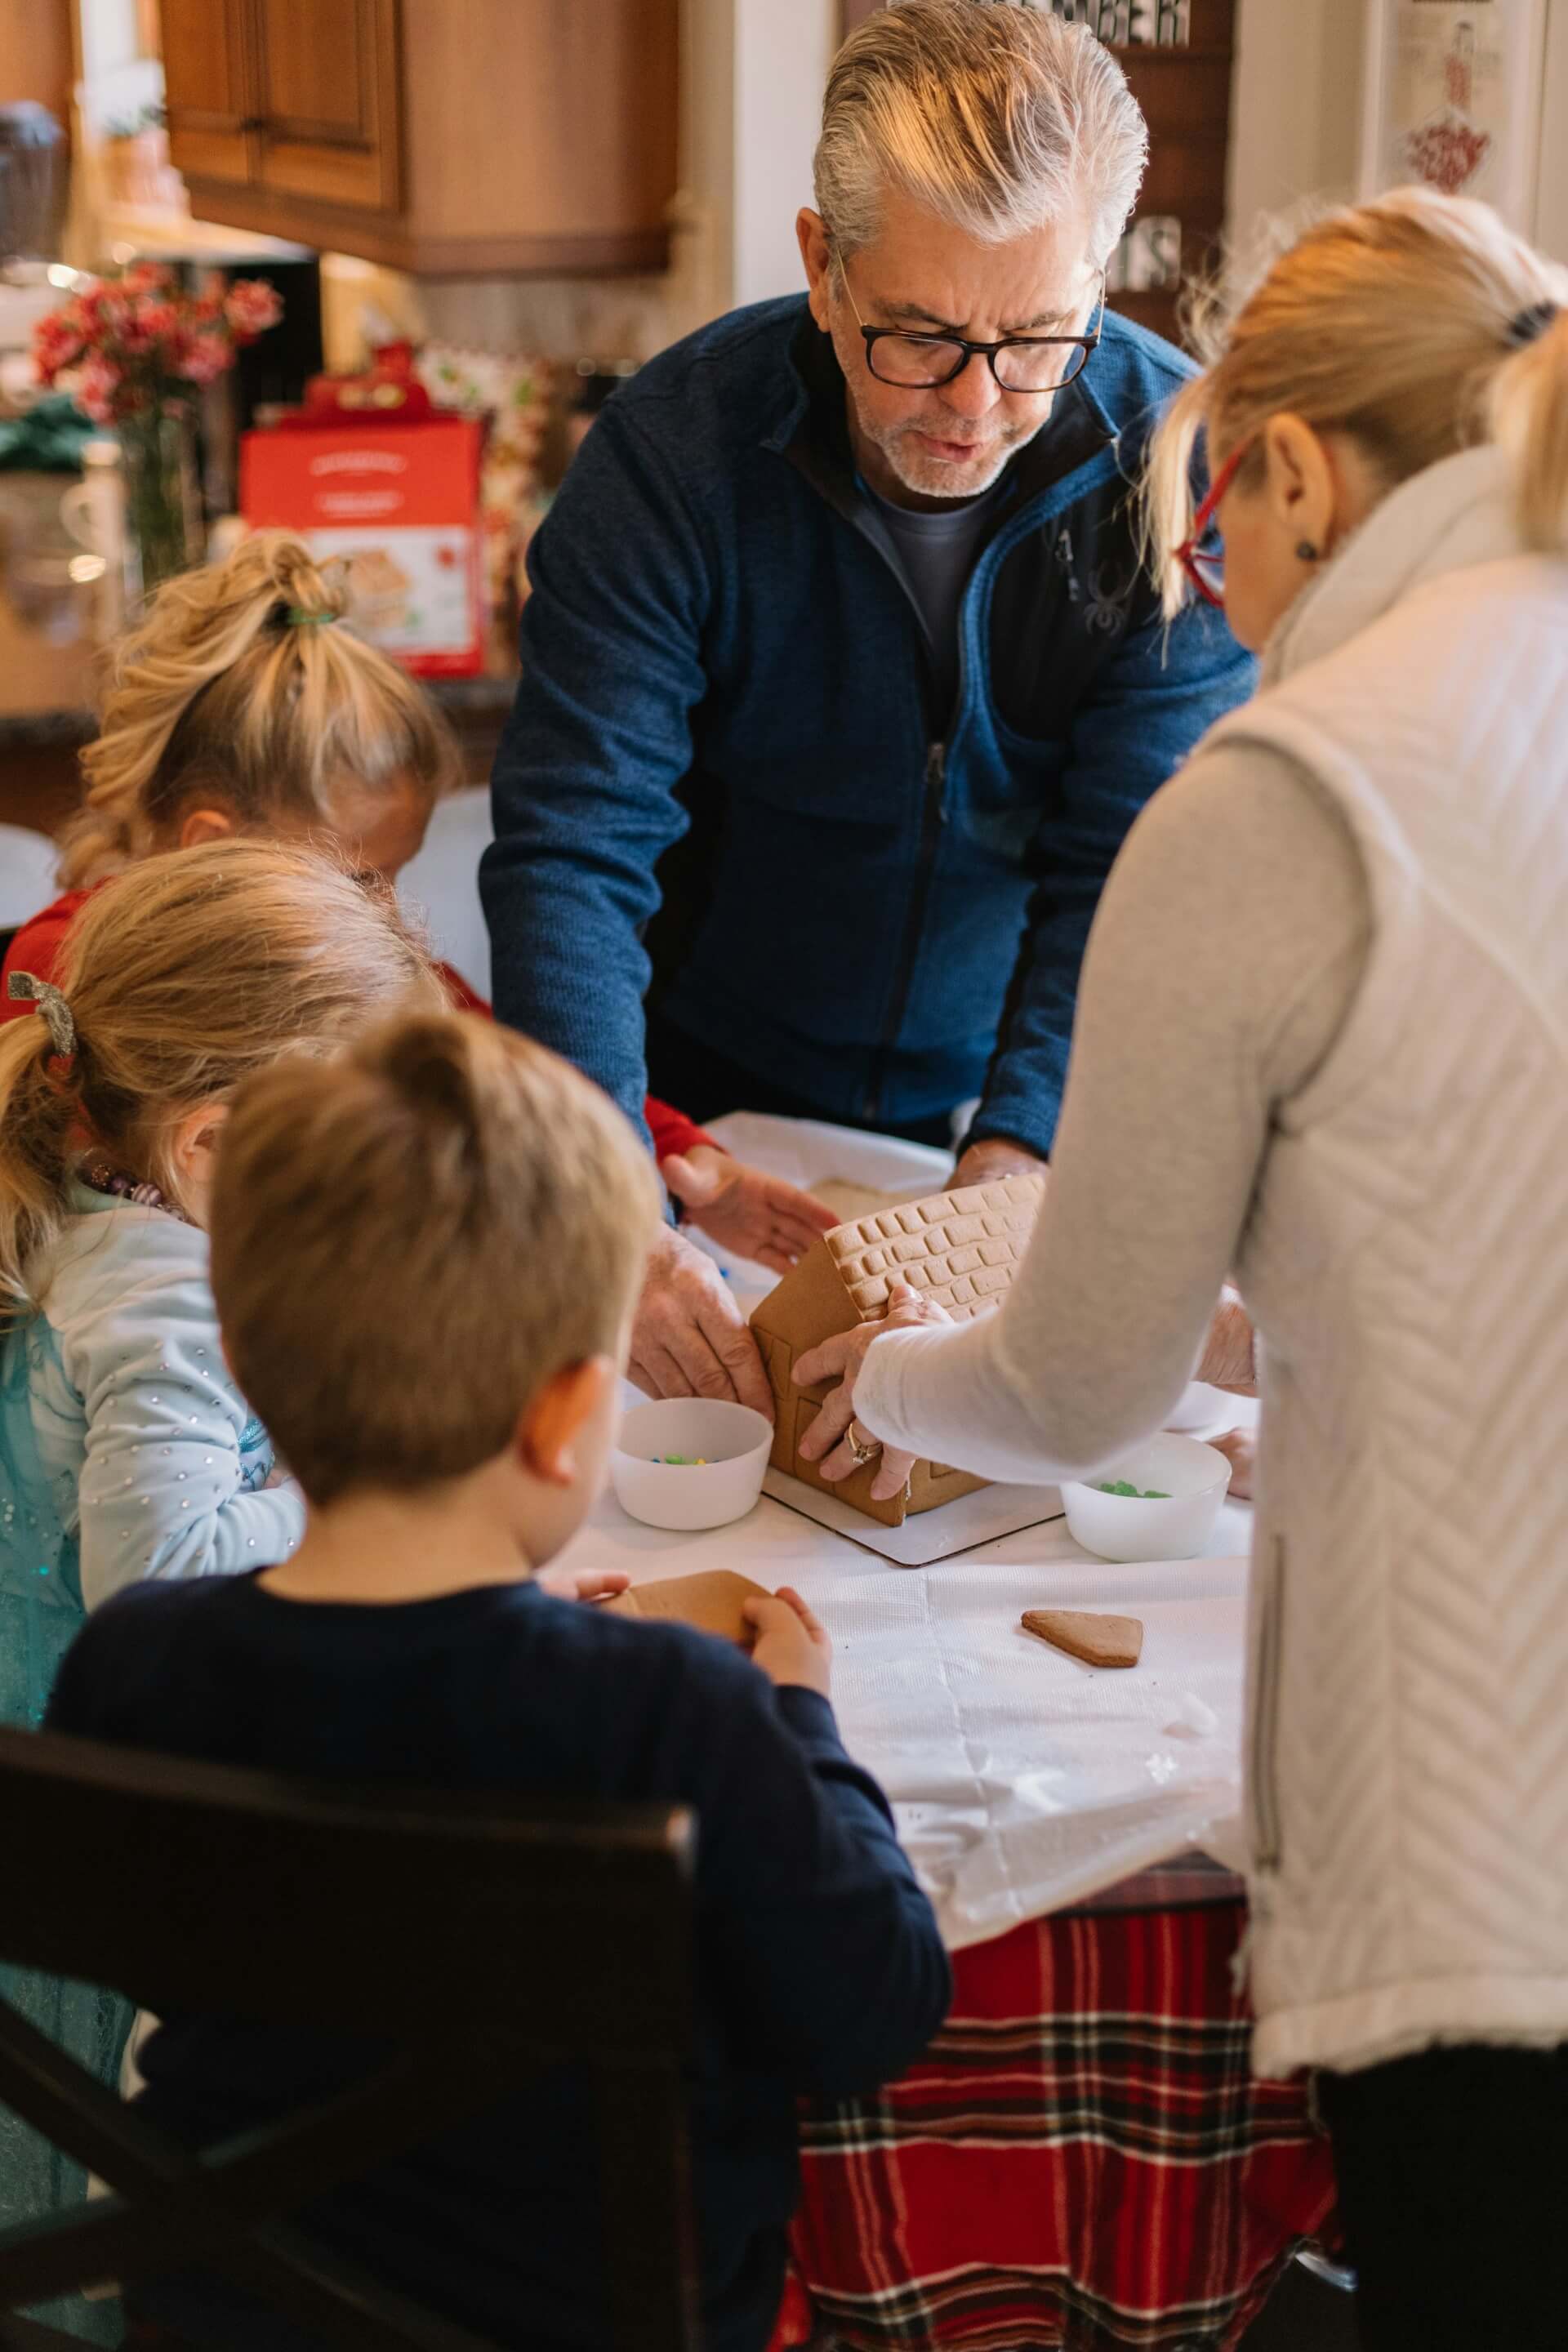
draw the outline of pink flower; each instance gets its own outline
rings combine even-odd
[[[166,293],[172,284],[171,274],[166,268],[149,262],[140,262],[124,271],[119,282],[120,290],[128,296]]]
[[[236,337],[247,342],[277,324],[282,314],[282,302],[275,289],[264,281],[239,278],[231,283],[224,307],[227,321]]]
[[[233,347],[226,336],[211,331],[202,331],[177,344],[170,357],[174,373],[200,386],[212,383],[233,364]]]
[[[121,372],[102,357],[96,355],[89,359],[80,374],[76,394],[77,402],[95,423],[104,424],[113,421],[116,412],[116,398],[124,382]]]
[[[136,347],[144,348],[160,341],[174,341],[181,331],[182,321],[178,306],[170,300],[142,299],[134,304],[128,327],[127,341],[133,332],[137,340]]]
[[[33,353],[38,376],[45,384],[52,384],[58,373],[82,356],[82,341],[79,331],[63,310],[47,316],[38,321],[34,331]]]

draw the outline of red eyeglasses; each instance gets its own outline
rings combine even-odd
[[[1227,494],[1253,445],[1248,440],[1239,445],[1224,465],[1196,512],[1189,537],[1175,550],[1176,559],[1200,596],[1214,608],[1224,610],[1225,561],[1223,548],[1205,551],[1203,544],[1212,531],[1218,508]]]

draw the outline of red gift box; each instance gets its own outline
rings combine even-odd
[[[251,528],[285,528],[300,535],[319,559],[346,562],[352,617],[363,635],[419,676],[474,676],[483,668],[484,635],[479,484],[484,425],[475,418],[439,417],[387,424],[351,421],[247,433],[241,438],[240,510]]]

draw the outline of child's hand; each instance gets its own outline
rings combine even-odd
[[[1232,1476],[1228,1491],[1231,1499],[1252,1499],[1254,1492],[1256,1456],[1256,1431],[1250,1428],[1239,1428],[1208,1441],[1232,1464]]]
[[[660,1162],[660,1174],[689,1221],[723,1247],[778,1273],[787,1273],[818,1235],[832,1229],[842,1220],[806,1192],[740,1161],[713,1146],[699,1146]]]
[[[752,1598],[744,1604],[744,1615],[758,1635],[751,1655],[777,1687],[796,1686],[814,1690],[825,1698],[830,1697],[831,1648],[828,1634],[796,1590],[785,1587],[772,1598]]]
[[[540,1588],[555,1597],[592,1603],[615,1598],[628,1589],[630,1580],[627,1571],[616,1570],[575,1569],[558,1567],[541,1571],[534,1579]]]

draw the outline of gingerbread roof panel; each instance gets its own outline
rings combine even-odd
[[[875,1318],[887,1305],[889,1278],[902,1279],[945,1307],[958,1320],[987,1309],[1009,1286],[1030,1240],[1042,1193],[1040,1179],[1020,1175],[945,1193],[842,1225],[826,1236],[826,1248],[860,1319]]]

